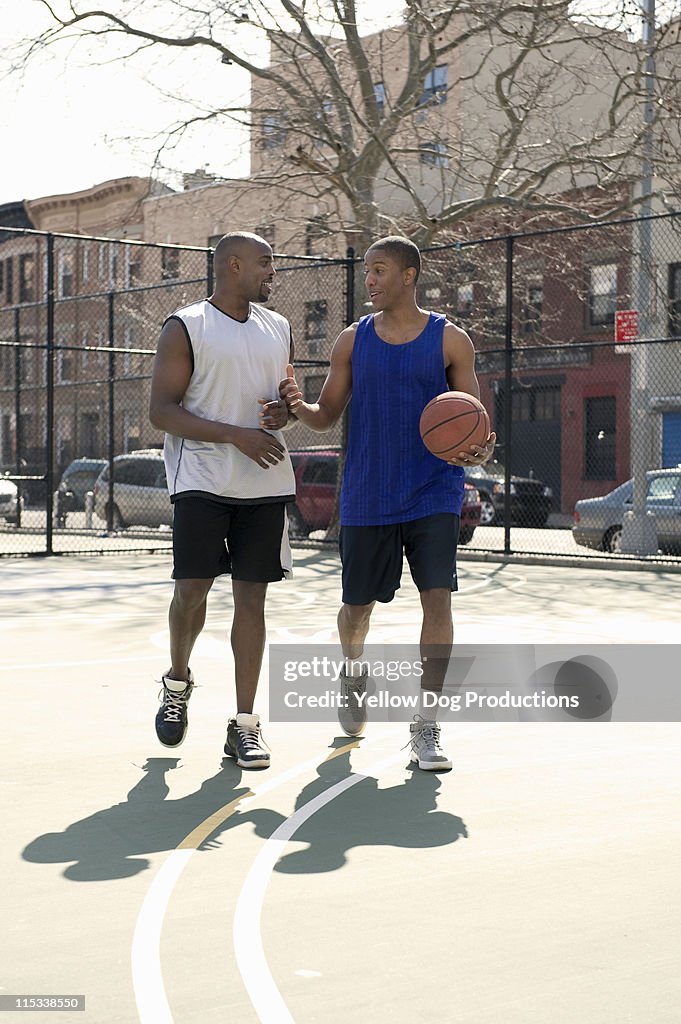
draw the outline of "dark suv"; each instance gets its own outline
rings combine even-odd
[[[305,537],[314,530],[326,529],[332,517],[335,505],[341,450],[329,448],[289,452],[296,479],[296,502],[288,507],[289,528],[291,537]],[[468,544],[472,538],[475,528],[480,522],[481,509],[477,489],[466,483],[464,500],[460,520],[459,544]]]
[[[511,521],[519,526],[542,527],[546,524],[552,506],[552,490],[543,481],[512,475],[510,483],[511,513]],[[481,508],[481,526],[490,526],[503,521],[505,505],[505,473],[504,466],[494,461],[478,466],[474,466],[465,469],[465,479],[477,488],[480,496]]]

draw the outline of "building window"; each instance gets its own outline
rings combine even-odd
[[[82,280],[85,284],[89,279],[90,273],[90,250],[87,246],[82,249]]]
[[[161,276],[162,280],[178,279],[180,275],[180,255],[178,250],[163,249],[161,255]]]
[[[470,282],[456,286],[456,311],[457,317],[461,318],[468,317],[471,313],[473,308],[474,290],[473,282]]]
[[[74,380],[74,360],[72,351],[60,351],[58,354],[58,383],[70,382]]]
[[[449,166],[448,146],[446,142],[432,140],[428,142],[420,143],[419,146],[420,160],[422,164],[429,166],[445,168]]]
[[[616,451],[616,401],[614,397],[601,397],[585,399],[585,448],[584,473],[585,479],[602,480],[614,480],[616,475],[615,455]]]
[[[445,103],[447,98],[448,78],[448,65],[438,65],[427,74],[424,83],[424,90],[419,101],[419,106],[439,104]]]
[[[275,244],[275,226],[271,223],[265,223],[256,227],[256,233],[271,245],[273,248]]]
[[[118,251],[116,245],[112,245],[109,254],[109,283],[111,288],[115,287],[117,278],[118,268]]]
[[[33,254],[24,254],[19,256],[19,303],[30,303],[35,301],[35,258]]]
[[[303,386],[305,403],[312,404],[317,402],[326,378],[326,374],[319,374],[315,375],[310,375],[305,377]]]
[[[543,283],[539,280],[529,280],[526,287],[525,297],[521,310],[522,331],[527,336],[532,336],[541,332],[542,324],[543,296]]]
[[[0,261],[0,304],[4,301],[5,280],[5,265],[3,261]]]
[[[328,231],[326,217],[322,215],[316,215],[306,224],[305,235],[305,254],[309,256],[312,255],[322,255],[324,246],[320,244],[328,235]]]
[[[131,246],[126,246],[126,287],[134,287],[138,284],[141,274],[141,257],[142,259],[141,247]]]
[[[283,120],[279,114],[271,114],[264,117],[262,131],[262,145],[264,149],[273,149],[284,145],[287,137],[287,129]]]
[[[590,266],[588,273],[588,292],[589,326],[604,326],[614,324],[617,295],[617,265],[613,263]]]
[[[534,392],[534,420],[553,421],[560,419],[560,389],[556,387],[550,387],[543,389],[539,389]]]
[[[518,391],[513,389],[511,397],[511,413],[513,422],[528,422],[532,420],[532,392],[528,390]]]
[[[13,265],[13,257],[8,257],[5,262],[4,282],[5,286],[5,295],[6,303],[10,305],[13,303],[14,299]]]
[[[72,255],[62,254],[60,258],[59,269],[59,297],[64,298],[71,297],[74,293],[74,284],[73,261]]]
[[[383,117],[385,108],[385,88],[383,82],[374,83],[374,95],[379,117]]]
[[[327,320],[328,312],[326,300],[319,300],[305,303],[305,329],[304,336],[310,348],[310,343],[316,343],[325,341],[327,336]]]
[[[668,329],[670,337],[681,337],[681,264],[674,264],[669,266],[669,322]]]

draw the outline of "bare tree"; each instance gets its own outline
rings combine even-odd
[[[243,67],[253,78],[249,103],[219,105],[175,126],[170,136],[202,121],[228,118],[246,124],[252,136],[252,174],[241,190],[265,190],[268,218],[307,225],[310,252],[324,233],[341,231],[361,248],[367,239],[390,230],[406,231],[422,246],[446,238],[472,215],[500,215],[508,225],[519,214],[525,224],[548,214],[584,218],[609,217],[637,204],[644,140],[645,50],[635,37],[638,4],[621,0],[605,13],[601,1],[541,0],[532,3],[513,0],[407,0],[402,21],[392,28],[361,34],[356,0],[243,2],[226,0],[159,0],[141,5],[130,0],[109,0],[108,7],[90,8],[85,0],[41,0],[52,24],[24,48],[28,60],[60,41],[106,40],[118,35],[131,43],[128,55],[149,48],[171,54],[187,48],[195,53],[198,74],[203,62],[219,60]],[[661,199],[673,203],[679,195],[681,93],[676,73],[680,50],[677,0],[666,11],[668,20],[655,36],[655,188]],[[250,56],[240,44],[239,25],[254,29],[269,42],[269,61]]]

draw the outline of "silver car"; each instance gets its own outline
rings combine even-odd
[[[0,477],[0,519],[4,519],[10,522],[16,522],[18,517],[19,503],[18,489],[15,483],[7,479]]]
[[[118,456],[114,460],[113,502],[110,506],[109,465],[101,472],[95,484],[94,495],[94,511],[99,518],[108,521],[110,512],[112,528],[119,529],[136,525],[158,527],[172,525],[173,511],[167,490],[165,468],[161,451],[157,449],[148,449]]]
[[[622,525],[624,513],[632,510],[633,481],[629,480],[602,497],[578,500],[575,506],[572,533],[575,543],[589,548],[610,552],[619,552],[621,548]],[[681,554],[681,466],[673,468],[648,471],[647,476],[647,490],[646,507],[648,512],[654,515],[659,549],[666,554]]]

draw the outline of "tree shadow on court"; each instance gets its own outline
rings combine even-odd
[[[468,836],[466,825],[461,818],[451,813],[437,810],[437,799],[442,782],[441,776],[436,772],[419,770],[409,763],[407,779],[395,785],[381,788],[376,778],[366,777],[342,792],[305,821],[295,833],[291,841],[309,843],[308,848],[285,854],[274,868],[283,873],[317,873],[338,870],[346,863],[348,851],[357,847],[385,846],[416,849],[430,848],[448,845]],[[352,746],[347,750],[318,766],[318,777],[301,791],[296,802],[296,810],[353,773],[350,759]],[[332,744],[337,748],[346,746],[348,742],[339,739]]]
[[[250,794],[249,786],[241,786],[242,772],[232,760],[224,758],[220,771],[204,782],[196,792],[176,799],[168,799],[169,790],[166,773],[178,769],[180,758],[148,758],[142,768],[143,776],[130,791],[125,801],[99,811],[70,825],[62,832],[41,835],[28,844],[22,854],[25,860],[34,863],[70,863],[63,873],[66,878],[75,881],[96,881],[131,877],[150,867],[150,861],[142,855],[174,850],[196,827],[228,804]],[[213,848],[222,832],[250,821],[259,836],[268,837],[284,819],[280,814],[266,809],[240,813],[237,808],[235,812],[216,823],[216,827],[197,849]]]

